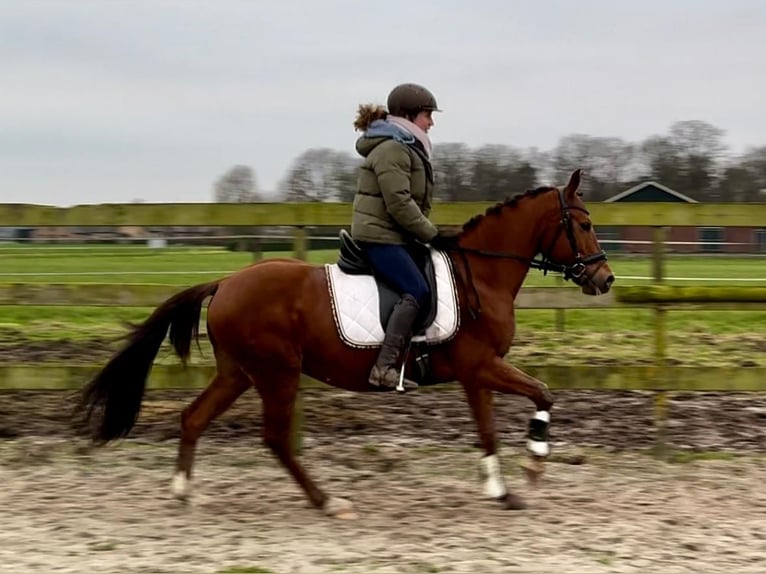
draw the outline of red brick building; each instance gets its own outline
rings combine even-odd
[[[669,252],[688,253],[766,253],[766,222],[764,228],[738,227],[671,227],[666,232],[666,247]],[[652,251],[652,231],[651,227],[635,226],[599,227],[598,232],[606,250],[634,253],[647,253]],[[697,201],[654,181],[647,181],[609,198],[604,202],[652,202],[697,203]]]

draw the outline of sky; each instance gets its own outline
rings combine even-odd
[[[435,94],[442,109],[430,134],[434,143],[463,142],[473,147],[491,143],[551,150],[562,136],[579,133],[638,141],[665,132],[674,121],[701,119],[722,129],[732,154],[766,143],[766,2],[759,0],[384,0],[380,2],[342,0],[0,0],[0,203],[69,204],[212,201],[214,182],[234,164],[250,165],[263,192],[274,191],[296,157],[311,147],[327,147],[353,153],[356,135],[351,124],[358,103],[383,103],[392,86],[406,81],[424,84]]]

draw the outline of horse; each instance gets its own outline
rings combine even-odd
[[[171,488],[177,499],[189,497],[196,444],[210,423],[229,408],[242,393],[254,386],[262,399],[263,442],[303,490],[313,506],[330,517],[356,518],[352,502],[323,492],[301,463],[291,433],[301,374],[338,388],[360,392],[381,391],[367,382],[377,351],[376,347],[351,346],[341,337],[333,310],[335,302],[328,286],[329,267],[286,258],[262,260],[218,280],[186,288],[159,305],[143,323],[131,327],[124,345],[81,390],[74,409],[77,425],[97,447],[128,435],[137,420],[151,366],[167,334],[175,352],[185,365],[194,339],[199,344],[199,324],[203,302],[210,297],[207,309],[207,334],[213,349],[217,372],[205,389],[180,413],[181,434]],[[515,333],[514,301],[530,268],[559,272],[589,296],[608,292],[615,279],[579,191],[581,170],[575,170],[565,187],[540,187],[505,199],[463,224],[452,245],[438,252],[447,258],[454,275],[459,326],[452,336],[435,344],[426,344],[430,365],[428,384],[460,382],[476,424],[483,454],[479,459],[484,495],[511,509],[526,508],[524,500],[507,488],[500,468],[494,418],[493,391],[526,396],[536,407],[526,435],[531,472],[542,472],[542,463],[549,454],[548,431],[554,398],[547,385],[505,361]],[[407,354],[402,369],[409,376],[416,372],[415,356]]]

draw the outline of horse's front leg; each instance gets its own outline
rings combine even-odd
[[[477,426],[480,439],[485,455],[480,462],[484,493],[488,497],[499,501],[510,509],[522,509],[527,506],[519,496],[508,491],[501,472],[499,459],[497,455],[497,437],[495,426],[493,398],[492,391],[474,384],[463,382],[463,386]]]
[[[548,440],[548,429],[550,421],[550,412],[554,401],[553,396],[545,383],[528,375],[499,357],[495,357],[479,368],[475,375],[474,384],[482,388],[507,394],[518,394],[528,398],[536,405],[536,412],[529,423],[527,438],[527,449],[531,458],[528,464],[524,467],[530,480],[535,483],[544,470],[542,460],[549,455],[550,450]]]

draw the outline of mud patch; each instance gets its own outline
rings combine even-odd
[[[448,444],[472,447],[478,442],[475,427],[460,387],[453,385],[401,395],[389,394],[357,394],[330,388],[313,388],[302,391],[303,435],[307,445],[341,444],[348,439],[372,441],[385,437],[414,444]],[[552,440],[559,446],[598,447],[616,451],[650,447],[656,443],[657,433],[653,418],[653,393],[637,391],[577,391],[557,390],[551,430]],[[705,451],[712,450],[739,453],[766,453],[766,393],[711,393],[677,393],[671,395],[666,439],[670,447]],[[27,437],[74,437],[70,416],[76,395],[73,391],[0,390],[0,438]],[[198,394],[200,390],[149,390],[145,396],[141,416],[130,437],[159,443],[179,438],[180,413]],[[249,444],[259,443],[261,432],[261,405],[255,390],[242,396],[233,407],[212,424],[203,440],[218,443],[245,441]],[[519,445],[528,420],[534,409],[530,402],[518,397],[496,395],[496,425],[502,444]]]

